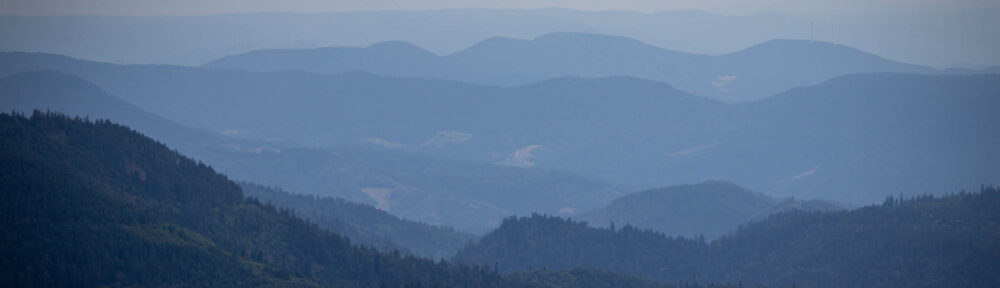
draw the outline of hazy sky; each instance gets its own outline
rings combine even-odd
[[[276,1],[254,0],[0,0],[0,14],[36,15],[89,14],[114,15],[178,15],[265,12],[323,12],[396,9],[407,10],[423,10],[463,8],[529,9],[534,8],[557,7],[587,10],[627,10],[649,12],[677,10],[702,10],[731,14],[744,14],[768,12],[813,13],[940,12],[1000,6],[1000,0],[294,0]]]

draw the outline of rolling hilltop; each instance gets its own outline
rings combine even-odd
[[[656,47],[625,37],[575,33],[554,33],[540,36],[529,41],[506,38],[491,38],[449,55],[439,56],[407,43],[385,42],[362,48],[342,47],[296,50],[265,50],[230,56],[208,63],[203,67],[253,71],[299,70],[334,74],[353,71],[365,71],[385,75],[445,79],[491,85],[520,85],[558,77],[595,77],[628,76],[668,83],[680,90],[729,102],[744,102],[758,100],[797,86],[812,85],[831,78],[848,74],[881,72],[916,73],[940,73],[931,68],[896,62],[853,48],[836,44],[803,40],[772,40],[732,53],[721,55],[702,55],[678,52]]]
[[[599,227],[607,227],[613,224],[634,226],[640,229],[649,229],[672,236],[682,236],[690,238],[703,237],[709,240],[713,240],[736,230],[740,226],[775,214],[793,210],[812,211],[827,211],[843,209],[840,205],[817,200],[809,201],[775,198],[723,181],[709,181],[700,184],[674,186],[631,193],[613,200],[605,207],[595,211],[584,213],[575,218]]]

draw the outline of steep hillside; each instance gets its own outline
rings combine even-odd
[[[612,222],[620,225],[629,224],[641,229],[649,229],[673,236],[682,236],[692,238],[702,236],[711,240],[732,232],[741,225],[775,214],[791,210],[818,211],[838,210],[842,208],[834,204],[821,201],[807,201],[775,198],[744,188],[732,183],[720,181],[711,181],[693,185],[684,185],[648,190],[625,195],[614,200],[604,208],[583,214],[576,218],[600,227],[608,227]]]
[[[457,266],[393,254],[384,254],[351,245],[347,239],[321,230],[315,226],[292,216],[290,212],[244,199],[239,187],[211,169],[125,127],[105,121],[87,122],[56,115],[36,113],[29,118],[6,114],[0,115],[0,160],[3,211],[2,264],[1,282],[17,286],[202,286],[231,287],[264,286],[340,286],[367,287],[411,285],[480,286],[506,287],[515,285],[481,269]]]
[[[924,196],[904,199],[888,198],[884,204],[847,211],[827,212],[792,211],[775,215],[746,226],[735,233],[712,242],[667,237],[660,233],[627,226],[613,229],[600,229],[563,219],[536,215],[528,218],[509,218],[495,231],[483,237],[479,242],[463,248],[455,258],[459,262],[497,265],[500,271],[509,272],[541,267],[560,269],[575,267],[609,270],[664,281],[716,282],[749,285],[828,287],[993,287],[1000,284],[1000,208],[1000,189],[985,186],[980,192],[956,194],[942,197]]]

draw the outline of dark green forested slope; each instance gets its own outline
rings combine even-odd
[[[520,286],[484,269],[453,265],[394,254],[384,254],[351,245],[347,239],[321,230],[315,225],[296,218],[288,211],[244,199],[239,187],[207,166],[193,161],[125,127],[105,121],[89,122],[36,112],[31,118],[6,114],[0,115],[0,213],[0,282],[13,287],[107,286],[243,287],[252,286],[347,286],[351,287],[396,286],[507,287]]]
[[[585,222],[576,222],[556,217],[534,215],[524,218],[510,217],[500,227],[477,242],[463,248],[454,258],[457,262],[476,263],[495,265],[500,272],[510,272],[539,269],[595,268],[623,272],[650,279],[668,279],[672,282],[690,280],[699,270],[699,264],[706,253],[707,247],[704,241],[682,238],[666,237],[662,233],[637,229],[631,226],[608,229],[590,228]]]
[[[712,255],[710,271],[715,279],[730,281],[760,282],[787,285],[793,283],[846,287],[1000,287],[1000,190],[994,187],[984,187],[977,193],[963,193],[941,197],[923,196],[904,200],[889,198],[881,206],[871,206],[851,211],[820,213],[793,212],[779,215],[743,228],[734,235],[712,243]]]
[[[357,243],[363,243],[382,251],[398,250],[433,259],[450,258],[466,243],[475,239],[473,235],[460,232],[448,227],[429,225],[399,218],[370,206],[351,202],[342,199],[289,193],[278,189],[245,182],[239,182],[246,196],[278,207],[291,209],[295,215],[316,223],[319,227],[346,237]]]
[[[709,243],[701,241],[666,237],[656,232],[639,230],[629,226],[612,230],[591,228],[584,224],[558,218],[541,216],[507,219],[501,227],[478,242],[462,249],[454,259],[460,262],[496,265],[502,271],[520,271],[533,268],[563,269],[576,267],[605,269],[670,282],[683,281],[761,284],[776,286],[844,287],[997,287],[1000,283],[1000,189],[985,186],[979,193],[963,193],[937,198],[929,196],[900,200],[891,198],[881,205],[839,212],[808,212],[796,211],[778,214],[743,227],[734,234]]]

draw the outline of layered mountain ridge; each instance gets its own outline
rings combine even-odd
[[[678,52],[656,47],[627,37],[577,33],[551,33],[527,41],[496,36],[449,55],[437,56],[413,45],[396,42],[379,43],[363,48],[336,47],[301,50],[265,50],[230,56],[208,63],[203,67],[256,71],[300,70],[324,73],[340,73],[357,70],[386,75],[446,79],[490,85],[520,85],[557,77],[594,77],[629,76],[668,83],[684,91],[729,102],[744,102],[758,100],[793,87],[815,84],[833,77],[856,73],[889,72],[912,73],[943,73],[932,68],[892,61],[851,47],[818,41],[798,40],[772,40],[732,53],[721,55],[702,55]]]

